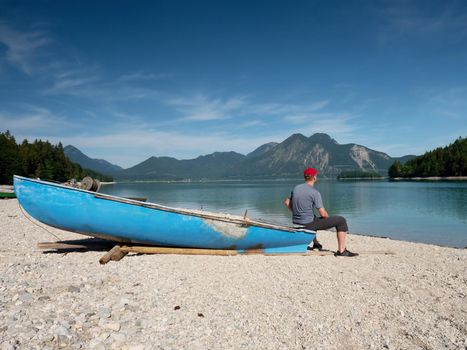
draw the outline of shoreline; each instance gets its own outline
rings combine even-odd
[[[353,234],[348,234],[347,243],[349,250],[363,253],[356,258],[340,258],[332,256],[265,256],[257,255],[221,256],[157,255],[130,255],[121,261],[100,265],[98,261],[105,251],[71,251],[65,254],[38,250],[36,243],[60,240],[82,239],[86,236],[34,224],[21,213],[17,199],[0,201],[0,218],[4,242],[0,251],[0,348],[152,349],[157,348],[213,348],[236,349],[280,348],[335,349],[466,348],[467,276],[465,269],[467,250]],[[326,249],[336,250],[335,232],[318,231],[318,238]],[[392,251],[394,255],[364,254],[365,251]]]
[[[390,181],[467,181],[467,176],[451,176],[447,177],[411,177],[405,178],[403,177],[389,178]]]

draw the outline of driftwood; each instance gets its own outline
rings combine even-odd
[[[122,259],[124,256],[128,254],[129,253],[122,250],[121,250],[119,245],[115,245],[112,249],[99,259],[99,263],[101,264],[105,264],[109,262],[110,260],[114,261],[118,261]]]

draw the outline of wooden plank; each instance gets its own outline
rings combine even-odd
[[[69,249],[85,249],[90,247],[87,245],[73,244],[57,242],[41,242],[36,245],[40,249],[48,249],[46,250],[54,249],[59,250],[64,249],[62,250]]]
[[[141,246],[122,246],[120,249],[125,252],[139,253],[146,254],[172,254],[195,255],[221,255],[228,256],[241,254],[234,250],[227,250],[205,249],[179,248],[169,247],[163,247]]]
[[[161,247],[150,246],[123,246],[119,248],[123,251],[135,253],[148,254],[170,254],[193,255],[213,255],[224,256],[247,255],[257,255],[280,256],[285,256],[289,255],[302,256],[315,255],[317,256],[334,255],[334,253],[330,251],[310,251],[299,253],[266,253],[261,249],[255,249],[247,250],[244,252],[239,252],[235,250],[208,249],[192,248]]]
[[[99,263],[101,264],[105,264],[109,262],[110,260],[114,261],[118,261],[122,259],[124,256],[128,254],[128,252],[124,251],[121,250],[119,245],[115,245],[110,251],[105,254],[99,259]]]

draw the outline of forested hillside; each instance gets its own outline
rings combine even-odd
[[[34,178],[38,178],[63,182],[72,178],[81,179],[86,176],[90,176],[105,181],[112,181],[111,177],[102,175],[93,171],[87,169],[83,169],[80,165],[73,163],[65,156],[61,142],[57,145],[53,145],[47,141],[36,140],[30,144],[26,139],[21,144],[17,144],[15,138],[8,131],[0,133],[0,184],[12,184],[13,179],[13,175],[20,175]]]
[[[402,165],[398,160],[390,167],[388,173],[391,178],[400,177],[437,177],[460,176],[467,176],[467,138],[462,138],[460,137],[452,144],[446,147],[441,147],[426,153],[423,155],[408,161]]]

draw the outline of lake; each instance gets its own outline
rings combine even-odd
[[[463,248],[467,246],[467,182],[414,182],[370,181],[343,181],[320,179],[314,186],[321,192],[325,207],[330,215],[342,215],[348,219],[350,233],[390,237],[396,239]],[[301,180],[275,180],[273,181],[246,181],[143,183],[120,183],[102,186],[100,192],[125,197],[145,197],[149,201],[169,206],[243,215],[247,209],[249,217],[276,223],[291,224],[291,214],[282,204],[283,199],[289,195],[294,185],[298,184]]]

